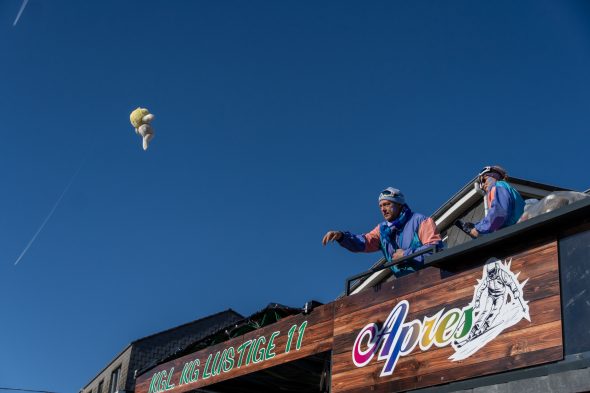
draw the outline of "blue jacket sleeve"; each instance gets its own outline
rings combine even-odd
[[[353,252],[361,252],[365,251],[365,247],[366,241],[364,235],[356,235],[346,231],[347,232],[342,232],[343,234],[342,238],[338,242],[341,246]]]
[[[510,202],[510,194],[505,188],[494,186],[490,192],[494,193],[492,197],[492,202],[487,215],[479,222],[475,224],[475,229],[481,234],[487,234],[496,231],[502,227],[506,221],[508,217]]]

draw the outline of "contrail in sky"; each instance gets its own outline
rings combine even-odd
[[[29,0],[23,0],[23,2],[19,11],[13,24],[13,27],[16,26]]]
[[[47,216],[41,225],[31,239],[25,248],[19,256],[14,264],[17,265],[31,246],[36,239],[39,234],[42,230],[53,214],[70,187],[80,171],[85,160],[84,160],[73,175]]]

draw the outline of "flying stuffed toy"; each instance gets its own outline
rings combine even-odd
[[[154,119],[154,115],[150,113],[148,109],[139,107],[130,113],[130,121],[134,128],[136,133],[142,137],[143,141],[143,149],[147,150],[149,143],[154,136],[154,130],[150,123]]]

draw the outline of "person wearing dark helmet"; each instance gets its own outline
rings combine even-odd
[[[524,203],[523,199],[518,192],[506,181],[507,175],[505,170],[499,166],[485,166],[478,176],[478,180],[481,188],[485,191],[487,201],[488,211],[485,217],[480,221],[474,224],[466,223],[471,236],[475,238],[482,234],[487,234],[492,233],[500,229],[517,223],[524,211]]]
[[[336,241],[343,247],[353,252],[373,252],[381,250],[384,256],[389,262],[423,250],[432,245],[442,247],[441,237],[432,218],[413,212],[406,203],[403,193],[399,190],[389,186],[379,194],[379,207],[385,220],[368,233],[356,235],[346,231],[328,231],[323,238],[322,242],[323,246],[330,242]],[[411,273],[420,268],[424,261],[424,254],[404,263],[400,266],[396,265],[391,268],[394,275],[398,277]]]

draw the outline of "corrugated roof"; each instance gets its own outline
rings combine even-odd
[[[137,372],[138,376],[161,364],[208,347],[225,341],[271,324],[285,317],[298,314],[302,312],[302,308],[295,308],[275,303],[269,303],[266,307],[235,323],[231,329],[227,328],[221,329],[206,337],[197,340],[171,355],[157,360]],[[322,303],[315,302],[317,305]]]
[[[216,317],[222,314],[228,313],[232,313],[236,316],[240,318],[244,318],[245,317],[234,310],[230,308],[226,310],[220,311],[220,312],[203,317],[183,324],[177,326],[169,329],[152,334],[133,341],[129,344],[132,345],[142,341],[153,337],[161,334],[171,332],[195,323],[202,322],[208,319]]]

